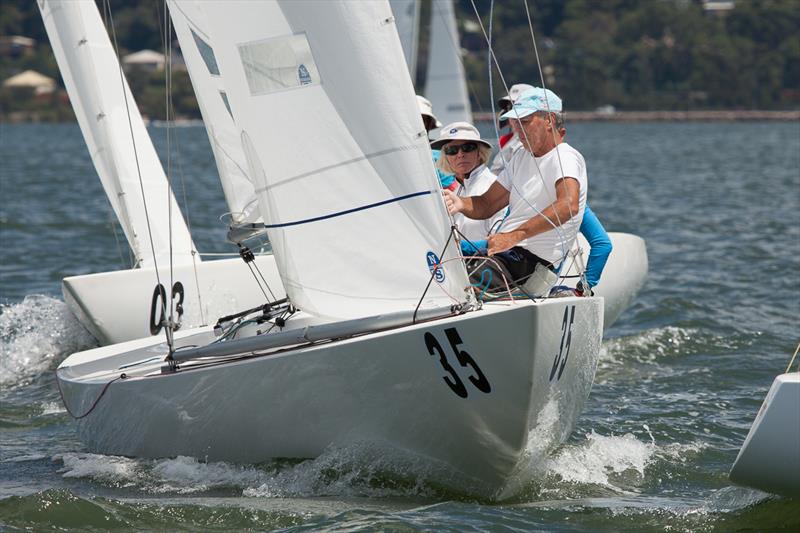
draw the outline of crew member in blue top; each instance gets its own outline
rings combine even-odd
[[[582,294],[592,295],[591,290],[599,282],[603,269],[612,250],[612,244],[606,231],[600,221],[587,204],[585,207],[584,216],[579,231],[587,240],[590,247],[590,251],[586,267],[584,272],[584,276],[588,285],[588,293],[581,281],[578,282],[577,291]]]
[[[432,105],[430,101],[422,96],[417,95],[418,106],[420,111],[425,128],[428,133],[437,128],[441,128],[442,124],[438,120],[433,113],[432,109]],[[441,151],[438,149],[432,149],[432,156],[434,164],[440,184],[443,189],[455,190],[458,185],[453,174],[444,174],[437,163],[441,157]]]

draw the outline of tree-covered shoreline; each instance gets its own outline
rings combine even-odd
[[[704,0],[528,0],[544,81],[563,98],[569,111],[591,111],[601,108],[623,111],[794,110],[800,109],[800,0],[739,0],[721,3],[725,9],[709,9]],[[507,84],[525,82],[540,86],[539,71],[523,0],[495,0],[492,23],[494,49]],[[25,70],[34,70],[57,80],[60,88],[64,88],[35,2],[28,0],[4,0],[0,16],[0,36],[22,35],[36,40],[34,48],[18,55],[4,53],[0,58],[0,81]],[[113,0],[97,3],[107,22],[112,18],[121,55],[144,49],[164,51],[164,9],[162,0]],[[491,110],[486,42],[470,0],[456,1],[464,60],[473,108],[477,113]],[[74,120],[62,89],[44,97],[4,88],[0,92],[0,118],[4,120]],[[127,76],[143,114],[154,119],[165,118],[164,71],[133,70]],[[172,76],[174,115],[186,118],[199,118],[199,112],[186,71],[174,68]],[[423,0],[417,78],[420,93],[424,87],[428,37],[429,1]],[[484,28],[489,28],[490,0],[475,0]],[[492,75],[495,96],[504,92],[500,74],[495,67]]]

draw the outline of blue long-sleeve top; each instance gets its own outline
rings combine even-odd
[[[579,230],[587,240],[591,248],[585,271],[586,280],[590,287],[596,286],[600,279],[603,269],[612,250],[612,245],[609,236],[600,221],[587,204],[585,208],[583,220]]]
[[[451,174],[452,175],[447,175],[442,172],[436,165],[441,156],[441,151],[437,149],[431,149],[432,157],[440,184],[442,188],[448,188],[452,185],[455,180],[455,176]]]

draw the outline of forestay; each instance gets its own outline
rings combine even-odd
[[[168,261],[170,252],[170,211],[174,263],[191,263],[194,247],[189,232],[169,186],[162,167],[127,83],[96,6],[93,1],[38,0],[46,30],[59,66],[62,77],[94,165],[139,266],[153,266],[153,249],[158,260]],[[150,218],[150,227],[148,232],[148,214]]]
[[[473,122],[461,54],[460,42],[452,0],[433,0],[431,6],[431,30],[425,95],[431,102],[438,119],[445,125],[457,121]]]
[[[415,308],[431,276],[428,263],[436,263],[449,237],[451,221],[444,208],[423,126],[388,2],[326,1],[310,2],[233,2],[204,4],[212,51],[228,96],[235,123],[241,128],[242,143],[282,280],[292,304],[307,312],[334,319],[355,318]],[[466,271],[452,242],[442,258],[444,262],[422,304],[423,309],[467,301],[469,292]]]
[[[418,50],[418,39],[420,0],[389,0],[392,11],[394,13],[396,25],[408,68],[413,83],[416,78],[416,69]]]
[[[230,211],[232,225],[258,222],[261,218],[258,208],[253,184],[246,168],[247,165],[238,130],[234,122],[226,89],[213,53],[214,44],[207,29],[209,24],[201,1],[188,1],[178,4],[169,1],[170,13],[204,121],[216,162],[226,201]]]

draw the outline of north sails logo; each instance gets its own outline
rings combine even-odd
[[[304,64],[300,64],[298,68],[298,74],[299,80],[301,85],[307,85],[312,83],[312,79],[308,70]]]
[[[445,274],[439,258],[433,251],[429,251],[426,255],[426,258],[429,270],[433,275],[434,279],[439,283],[442,283],[445,279]]]

